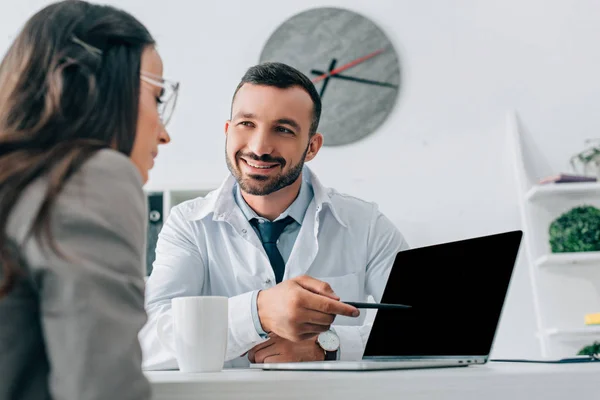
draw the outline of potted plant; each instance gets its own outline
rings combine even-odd
[[[549,240],[552,253],[577,252],[600,251],[600,209],[589,205],[581,205],[573,208],[561,215],[550,224],[549,231]]]
[[[587,355],[595,358],[600,356],[600,342],[595,341],[593,344],[584,347],[576,354],[579,355]]]
[[[594,176],[600,179],[600,139],[586,139],[584,143],[591,146],[571,157],[570,164],[575,172],[587,176]]]

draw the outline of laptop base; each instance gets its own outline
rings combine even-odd
[[[454,367],[465,367],[471,365],[462,360],[455,360],[449,359],[447,360],[388,360],[384,361],[380,360],[344,361],[326,361],[304,362],[276,363],[251,364],[249,368],[268,370],[318,371],[359,371],[382,370],[416,369],[431,368]]]

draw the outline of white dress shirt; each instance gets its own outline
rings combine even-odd
[[[273,222],[281,220],[289,216],[293,218],[293,221],[285,226],[278,239],[276,245],[285,263],[287,263],[299,232],[307,209],[313,198],[313,193],[312,186],[307,182],[302,180],[299,192],[297,196],[290,206],[276,218]],[[241,210],[247,220],[257,219],[261,223],[265,223],[272,222],[265,218],[257,215],[255,211],[247,204],[242,195],[240,187],[236,184],[234,190],[234,199],[237,205]],[[256,290],[252,297],[252,314],[255,327],[257,331],[263,338],[267,338],[267,333],[263,329],[258,315],[257,300],[259,290]],[[260,231],[257,226],[250,224],[256,233],[260,238]]]
[[[266,253],[258,236],[234,199],[236,180],[230,175],[220,187],[206,196],[185,202],[173,208],[159,235],[153,269],[146,286],[146,306],[148,321],[140,333],[144,369],[167,369],[178,368],[174,356],[159,343],[156,332],[156,321],[163,314],[170,313],[171,299],[183,296],[209,295],[229,297],[229,330],[226,357],[226,367],[243,367],[248,365],[246,352],[264,340],[256,330],[252,315],[252,296],[258,290],[275,286],[275,277]],[[299,232],[285,267],[284,280],[303,275],[308,275],[328,283],[343,301],[366,301],[369,295],[379,302],[397,252],[408,248],[406,241],[392,222],[379,211],[375,203],[367,202],[322,186],[312,171],[305,165],[302,178],[313,188],[313,198],[307,209]],[[359,360],[362,356],[371,325],[364,323],[366,312],[362,309],[359,318],[337,316],[333,326],[340,339],[339,360]],[[167,333],[172,329],[167,324]]]

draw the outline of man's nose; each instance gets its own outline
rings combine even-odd
[[[256,129],[252,135],[248,143],[248,149],[259,157],[265,154],[270,154],[273,152],[274,148],[272,135],[265,129]]]

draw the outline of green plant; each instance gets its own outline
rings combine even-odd
[[[591,146],[580,152],[571,157],[570,162],[573,169],[576,173],[581,173],[585,175],[589,174],[589,169],[592,169],[594,175],[597,173],[597,168],[600,167],[600,139],[586,139],[584,144],[588,145],[592,144]]]
[[[592,206],[584,205],[575,207],[561,215],[549,225],[549,239],[552,253],[573,252],[600,251],[600,209]]]
[[[584,347],[576,354],[578,355],[599,356],[600,354],[600,342],[595,341],[593,344]]]

